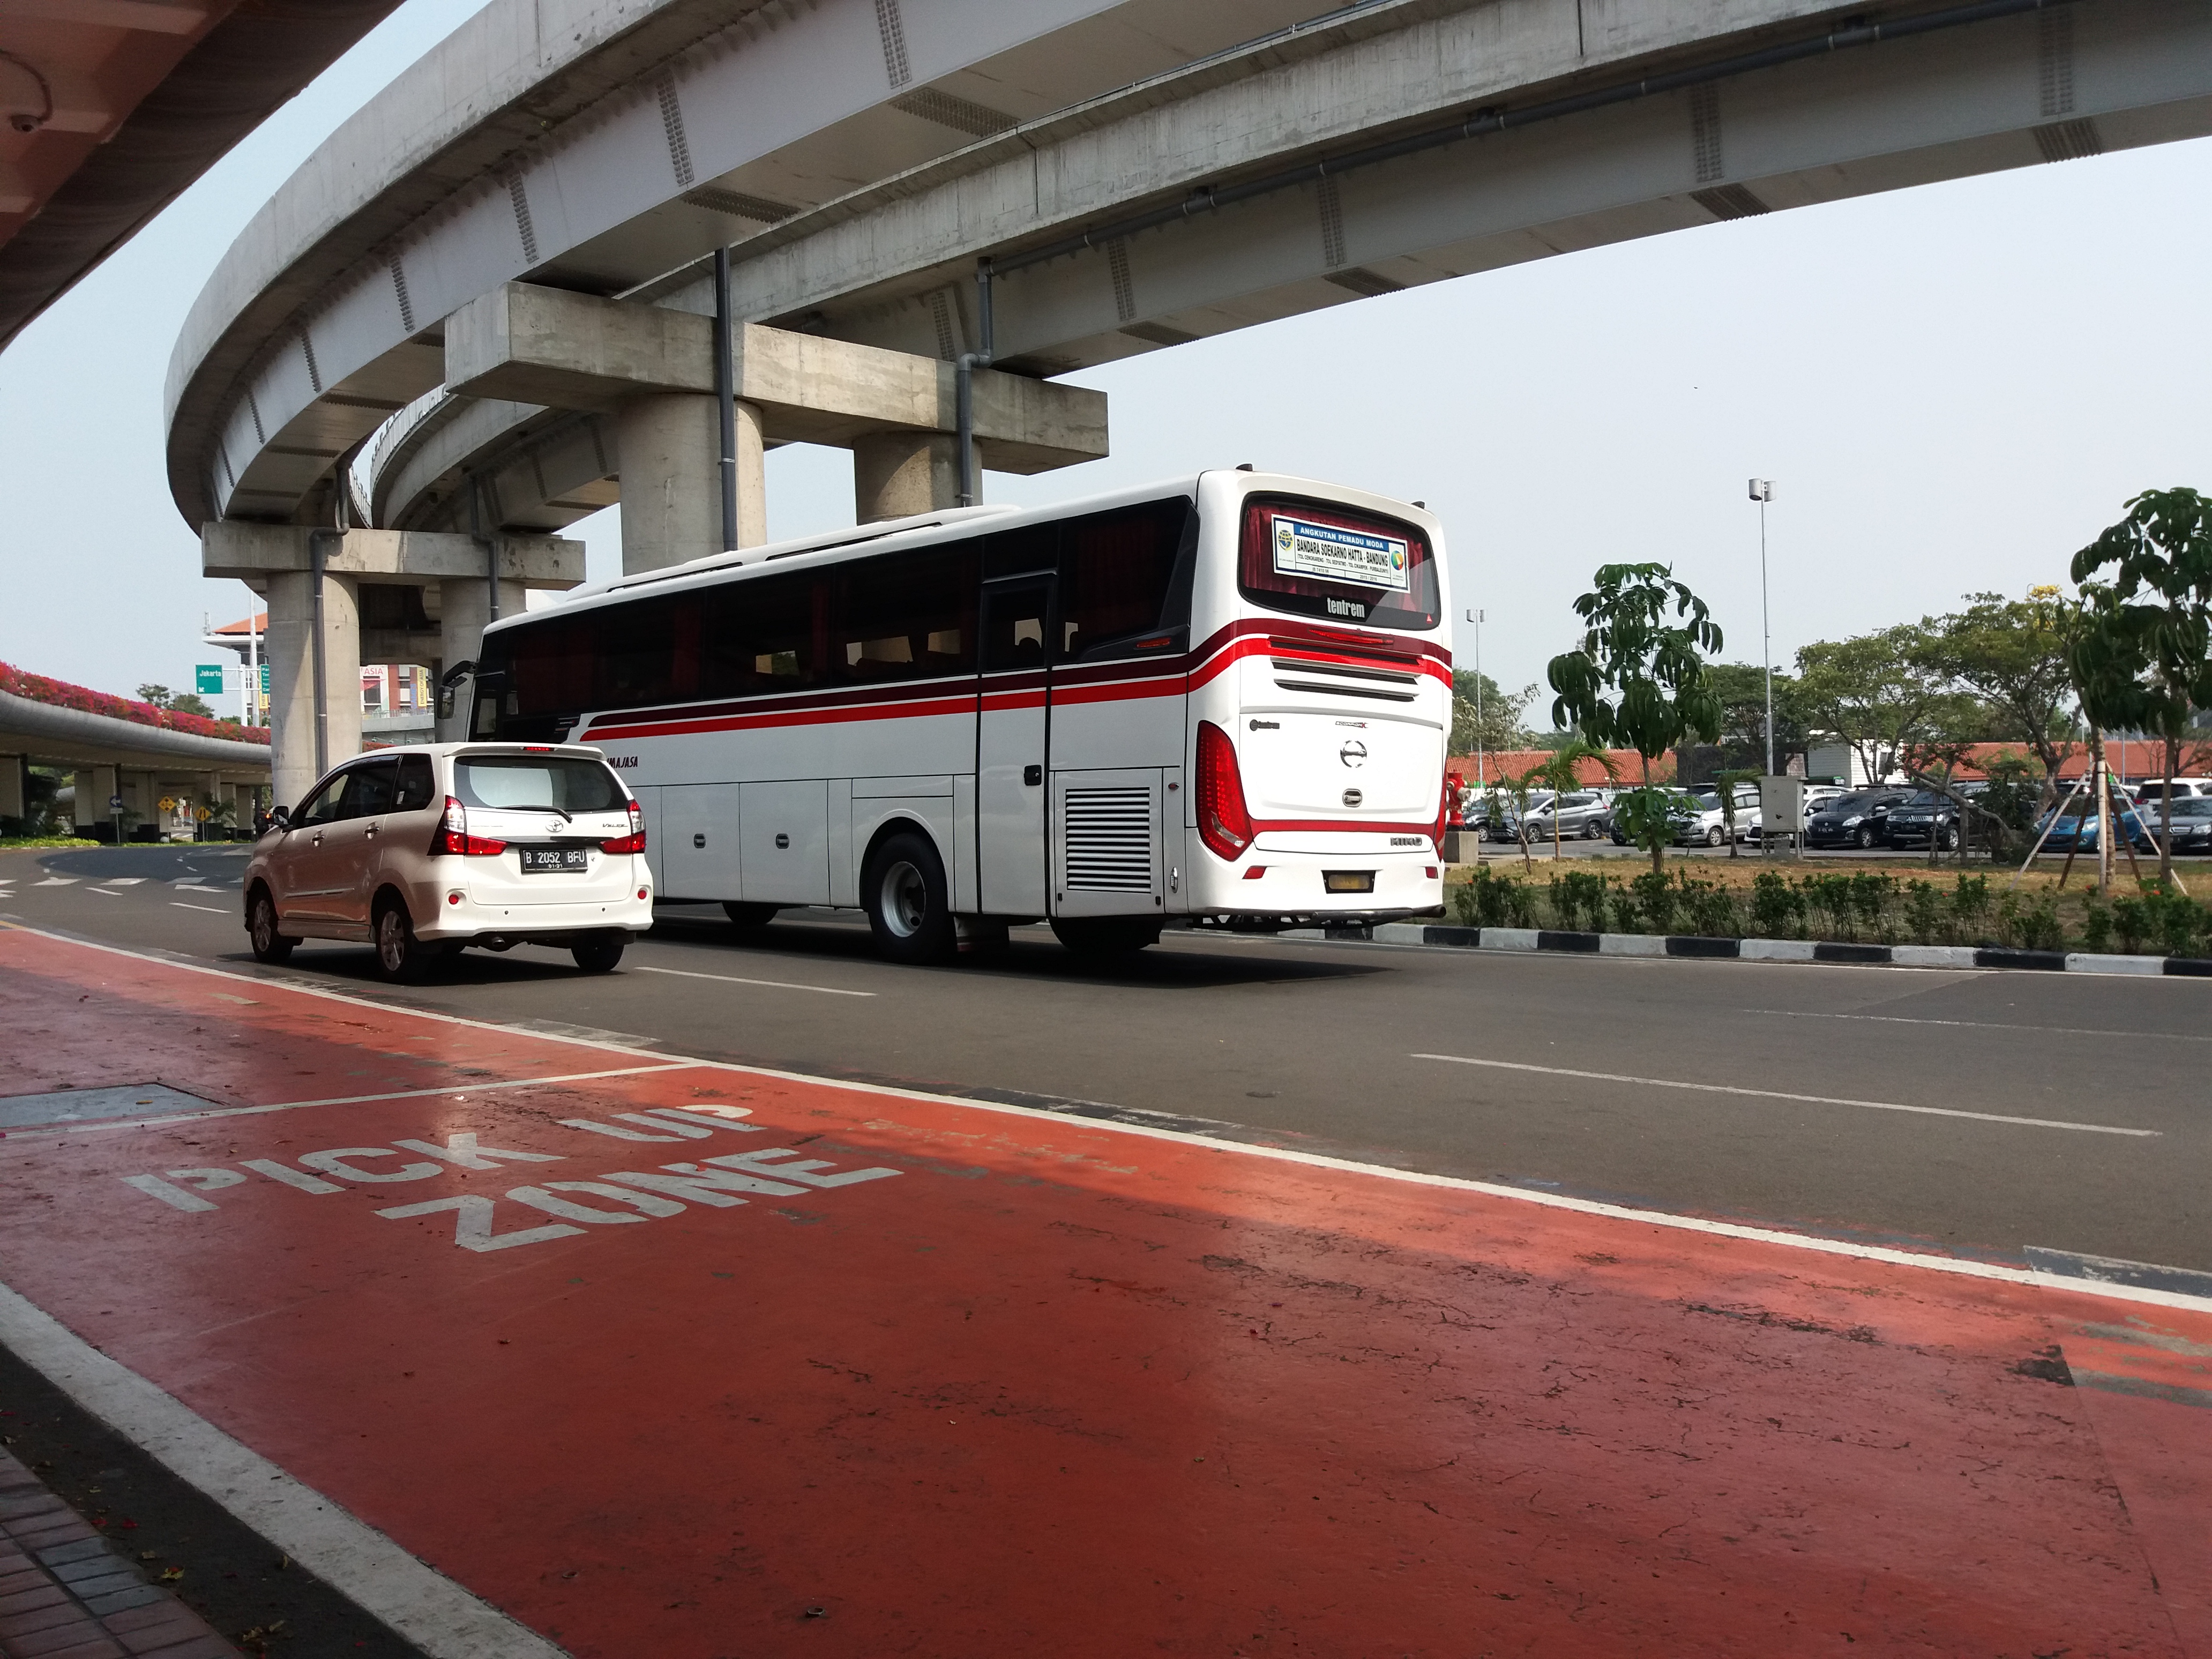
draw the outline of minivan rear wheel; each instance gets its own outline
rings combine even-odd
[[[619,963],[626,950],[628,935],[620,930],[587,936],[571,944],[571,954],[580,969],[591,974],[602,974],[612,971]]]
[[[281,933],[273,899],[265,889],[257,889],[248,906],[248,931],[252,951],[258,961],[274,965],[288,962],[298,941]]]
[[[444,952],[421,942],[415,934],[404,904],[389,899],[377,911],[373,929],[378,973],[387,981],[398,983],[416,983],[426,978]]]

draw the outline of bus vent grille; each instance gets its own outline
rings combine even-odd
[[[1070,890],[1148,892],[1153,889],[1153,793],[1148,787],[1078,787],[1067,789],[1065,802],[1066,885]]]

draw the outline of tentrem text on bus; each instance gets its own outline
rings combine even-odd
[[[1008,922],[1045,918],[1073,949],[1129,951],[1156,942],[1164,923],[1264,928],[1434,915],[1441,908],[1445,747],[1449,721],[1449,599],[1438,521],[1423,508],[1342,487],[1238,469],[1044,509],[966,508],[715,557],[581,591],[553,611],[501,620],[486,631],[471,723],[475,738],[596,745],[633,790],[644,814],[660,900],[720,902],[742,926],[762,926],[785,906],[860,907],[888,956],[920,962],[1002,941]]]

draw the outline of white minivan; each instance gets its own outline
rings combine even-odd
[[[584,971],[607,972],[618,963],[630,936],[652,926],[653,892],[642,813],[629,792],[596,749],[576,745],[481,743],[435,744],[372,751],[332,769],[289,812],[281,806],[255,846],[244,881],[245,923],[257,959],[280,963],[303,937],[374,942],[380,974],[396,981],[420,980],[441,960],[472,944],[501,951],[523,941],[567,947]]]

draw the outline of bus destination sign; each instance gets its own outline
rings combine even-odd
[[[1408,542],[1277,514],[1272,520],[1273,567],[1277,573],[1305,575],[1376,587],[1407,592],[1410,586]]]

